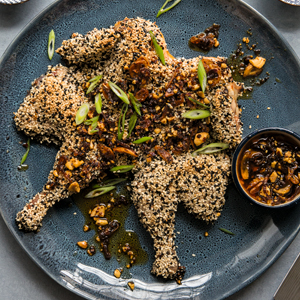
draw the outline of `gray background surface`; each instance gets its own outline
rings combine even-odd
[[[47,275],[32,261],[10,233],[3,220],[0,215],[0,300],[4,299],[45,300],[81,300],[82,298],[72,293],[58,284]],[[229,300],[271,300],[277,288],[296,257],[300,251],[300,235],[298,235],[294,241],[279,259],[261,276],[254,282],[231,297],[227,298]],[[246,0],[245,2],[249,4],[266,17],[284,36],[300,58],[300,7],[295,7],[287,5],[277,0]],[[8,6],[0,4],[0,57],[12,41],[29,21],[55,0],[31,0],[23,4],[12,6]]]

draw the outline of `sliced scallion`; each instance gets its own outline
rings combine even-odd
[[[201,59],[199,59],[198,67],[197,74],[198,72],[198,77],[201,88],[204,94],[206,88],[207,82],[207,76],[203,63]]]
[[[100,116],[97,116],[88,120],[84,121],[84,124],[87,125],[97,124],[99,117]]]
[[[130,99],[133,106],[138,115],[142,116],[141,115],[140,107],[142,107],[142,104],[139,102],[137,100],[133,94],[129,92]]]
[[[107,186],[105,187],[101,187],[94,190],[93,190],[86,195],[85,198],[92,198],[97,197],[111,191],[112,190],[116,188],[115,186]]]
[[[227,234],[234,235],[235,235],[235,234],[228,230],[224,228],[220,228],[218,229]]]
[[[122,166],[117,166],[110,169],[111,172],[124,173],[129,171],[133,169],[134,167],[134,165],[120,165]]]
[[[202,119],[210,116],[210,111],[206,110],[189,110],[191,111],[187,111],[184,113],[182,115],[183,118],[194,119]]]
[[[102,75],[98,75],[100,76],[96,76],[89,80],[88,82],[90,82],[90,84],[86,93],[87,94],[89,94],[96,86],[101,79],[102,77]]]
[[[130,102],[127,95],[126,94],[123,90],[114,83],[112,82],[108,82],[109,86],[114,93],[126,104],[130,104]]]
[[[208,154],[218,152],[229,148],[229,144],[223,143],[212,143],[198,149],[192,153],[192,156],[197,156],[199,154]]]
[[[128,105],[127,104],[123,104],[121,111],[120,117],[118,123],[118,130],[117,137],[118,135],[118,140],[121,140],[123,136],[124,132],[125,123],[125,119],[128,108]],[[121,123],[122,120],[122,125]]]
[[[48,58],[51,60],[54,54],[55,44],[55,34],[53,29],[52,29],[49,34],[48,39]]]
[[[166,0],[166,1],[159,11],[158,12],[156,17],[158,18],[160,15],[166,12],[178,4],[181,0],[175,0],[173,4],[166,8],[164,7],[170,2],[174,0]]]
[[[143,137],[137,140],[133,141],[134,144],[140,144],[152,139],[154,137]]]
[[[161,47],[158,43],[152,31],[149,31],[151,37],[155,50],[163,65],[165,65],[165,59],[163,51]]]
[[[100,114],[102,111],[102,99],[100,93],[98,93],[95,97],[95,107],[98,114]]]
[[[92,78],[87,82],[90,82],[91,83],[96,81],[97,83],[102,77],[102,75],[98,75],[100,76],[96,76]]]
[[[27,147],[26,151],[22,157],[20,164],[20,165],[24,164],[27,158],[30,148],[30,140],[28,137],[27,143]]]
[[[78,110],[76,114],[75,123],[78,125],[82,123],[85,119],[89,111],[89,104],[87,103],[83,103]]]
[[[203,107],[203,108],[210,109],[210,107],[204,104],[203,104],[200,102],[190,97],[187,98],[194,103]]]
[[[128,128],[128,136],[129,138],[135,126],[136,122],[138,118],[137,114],[135,111],[130,118]]]
[[[93,185],[92,188],[94,189],[103,187],[112,186],[116,185],[127,180],[127,178],[113,178],[115,179],[110,179],[102,182],[102,185],[98,184]]]

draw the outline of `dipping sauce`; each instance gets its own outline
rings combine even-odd
[[[282,136],[278,135],[263,135],[251,143],[249,147],[245,147],[244,151],[241,154],[238,163],[238,177],[243,188],[248,195],[257,201],[272,206],[283,204],[294,200],[300,193],[300,148]]]

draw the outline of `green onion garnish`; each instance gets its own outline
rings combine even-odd
[[[85,121],[84,122],[85,125],[91,125],[91,128],[90,133],[94,133],[98,132],[98,129],[96,129],[98,125],[98,123],[99,115],[95,117]]]
[[[219,230],[220,230],[227,234],[234,235],[235,235],[235,234],[228,230],[224,228],[219,228]]]
[[[85,119],[89,111],[89,104],[87,103],[85,103],[81,105],[76,114],[76,116],[75,121],[77,125],[81,124]]]
[[[128,104],[130,104],[130,102],[126,94],[122,89],[112,82],[108,82],[109,86],[114,93],[125,103]]]
[[[97,197],[106,193],[116,188],[115,186],[108,186],[106,187],[101,187],[94,190],[93,190],[86,195],[85,198],[92,198]]]
[[[192,156],[197,156],[197,154],[208,154],[218,152],[226,149],[229,148],[229,144],[223,143],[212,143],[198,149],[192,153]]]
[[[133,169],[134,167],[134,165],[120,165],[122,166],[117,166],[110,169],[111,172],[124,173],[129,171]]]
[[[26,151],[22,157],[20,164],[20,165],[24,164],[25,160],[26,161],[30,148],[30,140],[28,137],[27,143],[27,147]]]
[[[128,109],[128,105],[124,103],[122,107],[120,117],[118,123],[118,130],[117,137],[118,135],[118,140],[121,140],[123,136],[124,133],[125,121],[126,114]],[[122,124],[121,126],[121,122],[122,120]],[[121,130],[122,127],[122,132]],[[124,113],[123,111],[124,109]]]
[[[205,105],[198,101],[190,97],[187,98],[194,103],[203,107],[204,108],[210,109],[210,107],[206,105]]]
[[[92,188],[95,189],[97,188],[111,186],[116,185],[127,180],[127,178],[113,178],[115,179],[110,179],[102,182],[102,185],[98,184],[93,185]]]
[[[88,120],[84,121],[84,124],[87,125],[97,124],[99,117],[99,115],[95,117]]]
[[[129,92],[130,99],[133,106],[135,110],[138,114],[138,115],[142,116],[141,115],[140,107],[142,107],[142,104],[139,102],[137,100],[133,94]]]
[[[171,5],[165,9],[164,9],[167,4],[173,0],[166,0],[166,1],[159,11],[158,12],[156,17],[158,18],[160,15],[166,12],[178,4],[181,0],[177,0]]]
[[[90,81],[87,81],[91,83],[86,93],[87,94],[89,94],[96,86],[102,77],[102,75],[98,75],[100,76],[96,76],[89,80]]]
[[[49,34],[48,41],[48,58],[51,60],[54,54],[55,42],[55,34],[53,29],[52,29]]]
[[[207,83],[207,75],[201,59],[199,59],[198,68],[198,72],[197,70],[199,82],[202,90],[204,94]]]
[[[161,47],[158,43],[152,31],[149,31],[151,37],[155,50],[163,65],[165,65],[165,59],[163,51]]]
[[[129,122],[128,131],[128,136],[129,138],[134,128],[138,117],[136,112],[134,112],[130,118]]]
[[[98,93],[95,97],[95,107],[98,114],[100,114],[102,110],[102,99],[100,93]]]
[[[152,137],[143,137],[137,140],[133,141],[134,144],[140,144],[152,139]]]
[[[210,111],[204,110],[189,110],[191,111],[187,111],[184,113],[182,115],[183,118],[194,119],[202,119],[210,116],[211,115]]]

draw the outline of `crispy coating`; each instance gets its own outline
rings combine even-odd
[[[190,154],[179,156],[174,156],[172,165],[157,159],[148,164],[143,159],[136,167],[136,171],[134,179],[132,182],[132,200],[138,212],[139,218],[141,222],[150,234],[154,241],[155,256],[156,260],[153,264],[152,273],[167,278],[175,278],[180,264],[175,250],[174,235],[175,215],[178,203],[183,202],[189,213],[194,214],[196,218],[209,222],[217,219],[225,202],[224,197],[228,181],[228,177],[230,168],[230,160],[228,156],[222,153],[214,155],[201,155],[193,158]]]
[[[17,215],[16,221],[20,229],[38,231],[48,209],[58,201],[80,191],[112,166],[133,164],[138,156],[133,185],[133,201],[141,221],[153,239],[156,253],[152,271],[156,275],[166,278],[177,278],[182,270],[175,250],[174,235],[175,216],[178,203],[182,201],[189,212],[197,218],[209,222],[217,219],[224,204],[224,196],[228,180],[230,161],[227,155],[221,154],[192,157],[190,153],[195,146],[193,142],[195,135],[202,132],[209,133],[211,137],[207,142],[219,141],[229,143],[232,149],[241,140],[242,126],[236,100],[243,87],[232,80],[230,69],[226,64],[226,58],[196,57],[192,59],[174,58],[169,53],[163,36],[156,24],[139,18],[133,19],[126,18],[107,29],[95,29],[84,35],[74,33],[57,51],[69,67],[60,66],[50,67],[48,72],[33,82],[31,89],[15,116],[16,128],[43,142],[53,142],[61,146],[43,191],[34,196]],[[143,105],[142,112],[130,137],[128,130],[128,119],[135,109],[129,104],[122,140],[117,140],[117,128],[123,103],[109,88],[108,81],[116,82],[126,92],[132,92]],[[98,93],[102,96],[102,111],[93,132],[90,124],[83,123],[77,126],[74,122],[77,109],[85,102],[89,103],[90,109],[87,120],[99,115],[95,112],[94,97]],[[182,118],[182,114],[189,110],[198,108],[189,98],[197,100],[210,106],[211,118],[195,121]],[[205,94],[201,90],[197,74],[198,59],[202,59],[209,79]],[[162,46],[166,60],[166,65],[162,65],[154,49],[149,32],[152,30],[158,42]],[[101,74],[101,82],[91,94],[86,94],[90,79]],[[134,140],[150,134],[154,139],[140,145],[131,144]]]

